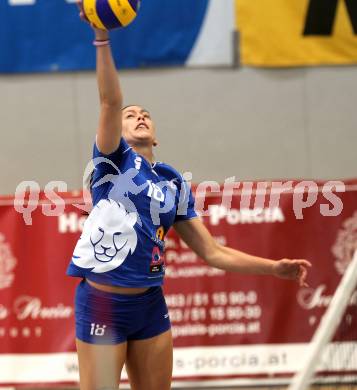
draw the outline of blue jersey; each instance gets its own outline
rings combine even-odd
[[[159,162],[151,164],[140,155],[134,152],[122,137],[118,150],[109,155],[103,155],[94,144],[93,160],[95,168],[91,186],[93,208],[84,225],[82,234],[76,246],[67,272],[69,276],[83,277],[98,283],[126,287],[147,287],[162,285],[165,270],[164,255],[164,238],[167,232],[175,222],[191,219],[197,216],[194,209],[194,201],[190,188],[179,173],[169,165]]]

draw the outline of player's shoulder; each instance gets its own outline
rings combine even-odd
[[[181,173],[173,167],[165,162],[157,161],[154,166],[154,169],[168,180],[174,180],[180,183],[183,181],[183,177]]]
[[[93,157],[102,157],[111,159],[113,156],[133,153],[132,149],[123,137],[121,137],[118,147],[113,152],[109,154],[105,154],[100,151],[98,147],[96,142],[94,142],[93,149]]]

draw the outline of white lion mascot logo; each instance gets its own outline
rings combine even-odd
[[[102,273],[116,269],[123,263],[129,254],[135,251],[137,244],[137,235],[134,226],[137,221],[137,214],[133,212],[128,213],[123,205],[110,199],[106,200],[101,200],[92,211],[85,223],[82,235],[75,248],[72,259],[73,263],[82,268],[92,268],[91,272],[98,273]]]

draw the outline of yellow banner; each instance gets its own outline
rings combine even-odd
[[[258,66],[292,66],[330,64],[348,64],[357,63],[357,0],[236,0],[236,15],[241,44],[241,58],[243,64]]]

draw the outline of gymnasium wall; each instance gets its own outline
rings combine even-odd
[[[212,180],[223,181],[227,177],[236,176],[237,180],[277,178],[347,178],[356,176],[357,121],[356,117],[357,85],[356,69],[352,67],[327,67],[281,70],[260,70],[252,68],[230,69],[160,69],[122,72],[121,77],[126,102],[144,105],[151,111],[157,124],[160,144],[156,154],[158,159],[170,163],[182,171],[190,170],[193,174],[193,181]],[[18,183],[24,180],[37,180],[42,187],[51,180],[66,181],[69,190],[81,187],[83,169],[90,157],[98,115],[97,93],[94,73],[73,73],[0,76],[0,98],[2,138],[0,184],[0,194],[13,193]]]

